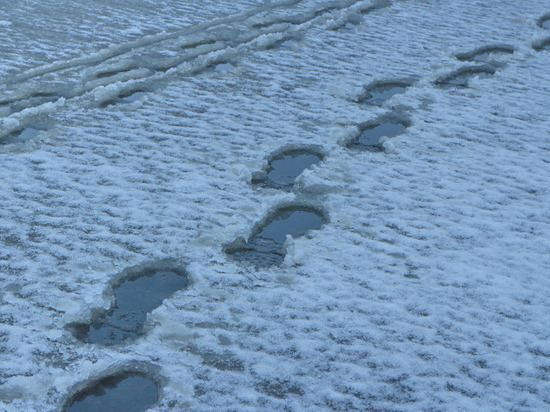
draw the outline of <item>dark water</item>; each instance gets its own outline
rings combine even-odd
[[[254,183],[261,183],[267,186],[280,189],[291,189],[296,179],[303,171],[311,166],[311,165],[319,163],[322,159],[319,155],[302,150],[292,150],[279,155],[269,162],[266,177]]]
[[[409,85],[404,83],[391,82],[393,83],[383,83],[373,86],[367,88],[365,96],[358,101],[358,102],[373,105],[379,105],[393,96],[397,94],[403,93]]]
[[[139,374],[127,374],[129,373],[104,378],[90,387],[86,388],[74,397],[63,410],[65,412],[113,412],[118,411],[131,412],[144,411],[154,405],[158,401],[159,389],[156,383],[151,379]]]
[[[383,146],[381,145],[380,140],[383,137],[393,137],[403,133],[407,127],[402,123],[395,121],[388,120],[371,126],[362,131],[358,139],[351,143],[349,147],[361,149],[374,152],[380,152],[384,150]]]
[[[89,325],[79,325],[74,328],[76,337],[83,342],[110,345],[121,343],[127,340],[139,337],[142,333],[142,329],[148,314],[162,304],[163,300],[172,295],[176,291],[188,287],[188,279],[184,273],[174,270],[163,269],[143,272],[139,277],[125,280],[115,289],[115,305],[102,317],[97,318]]]
[[[320,229],[324,223],[324,219],[321,213],[311,208],[303,207],[294,207],[278,210],[259,231],[249,239],[248,243],[240,244],[235,244],[226,248],[226,252],[231,255],[238,261],[251,263],[258,268],[280,265],[283,261],[286,254],[284,246],[286,239],[286,235],[290,235],[294,238],[302,236],[310,230]]]
[[[547,18],[542,20],[540,24],[541,27],[545,29],[549,29],[550,31],[550,17]]]

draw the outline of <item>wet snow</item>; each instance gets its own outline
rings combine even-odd
[[[378,2],[374,11],[370,1],[252,1],[220,2],[124,1],[108,4],[100,11],[88,2],[26,1],[8,3],[0,18],[3,41],[0,47],[0,281],[0,410],[55,411],[103,378],[139,372],[160,388],[153,410],[303,410],[548,409],[550,252],[549,135],[550,56],[544,17],[549,13],[547,1],[421,2]],[[109,289],[126,269],[168,259],[185,267],[191,284],[163,298],[146,316],[147,333],[118,347],[79,341],[67,326],[92,319],[112,308],[114,296]],[[293,204],[306,205],[327,215],[322,227],[284,241],[285,257],[274,266],[256,268],[225,253],[224,246],[238,238],[249,240],[271,222],[272,212]],[[323,161],[302,171],[290,191],[251,184],[254,176],[281,148],[322,146]],[[391,110],[411,120],[405,132],[385,140],[383,153],[347,149],[361,128],[383,118]],[[508,45],[516,51],[493,54],[499,68],[481,75],[460,71],[466,64],[454,57],[484,45]],[[354,102],[367,85],[411,77],[418,81],[374,106]],[[466,75],[466,87],[434,87],[449,74]],[[127,98],[134,100],[101,107],[101,102]],[[135,99],[124,95],[130,90],[148,93]]]

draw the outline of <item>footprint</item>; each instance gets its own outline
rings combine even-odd
[[[77,323],[68,325],[68,329],[72,330],[75,337],[83,342],[107,345],[119,344],[131,339],[135,339],[143,334],[143,326],[149,313],[162,304],[163,300],[171,296],[174,292],[188,287],[189,279],[184,268],[180,265],[162,262],[128,269],[119,276],[119,281],[113,286],[115,301],[111,309],[92,320],[91,324]]]
[[[481,47],[468,52],[455,54],[455,56],[458,60],[463,61],[488,62],[491,61],[494,55],[506,54],[510,54],[514,53],[515,49],[511,46],[502,44],[504,45],[490,45]]]
[[[159,384],[145,374],[137,372],[123,372],[111,376],[105,377],[97,381],[93,382],[77,393],[66,403],[62,410],[64,412],[107,411],[123,411],[127,412],[140,411],[144,411],[156,404],[159,398]]]
[[[410,121],[409,120],[394,114],[390,114],[379,118],[374,121],[364,123],[358,126],[359,132],[356,137],[346,144],[348,148],[368,151],[373,152],[380,152],[384,151],[383,143],[385,139],[397,136],[405,132],[410,125]]]
[[[550,37],[548,37],[541,40],[539,40],[533,43],[533,47],[536,51],[549,50],[550,50]]]
[[[464,88],[468,87],[468,80],[475,75],[493,75],[496,73],[497,67],[491,64],[482,64],[484,65],[472,66],[466,66],[454,71],[447,75],[435,81],[434,84],[444,89],[448,89],[456,87],[460,87]]]
[[[538,24],[541,28],[550,30],[550,13],[547,13],[538,20]]]
[[[237,261],[250,263],[258,269],[281,264],[284,260],[286,253],[285,243],[287,234],[295,238],[303,236],[311,230],[317,230],[321,228],[326,221],[325,215],[319,210],[310,206],[293,205],[280,208],[268,217],[265,222],[256,229],[253,234],[247,242],[241,237],[224,247],[225,252]]]
[[[266,172],[257,173],[253,178],[252,183],[274,188],[278,189],[291,190],[297,177],[307,168],[322,161],[324,156],[311,148],[295,148],[286,150],[276,154],[268,159],[268,167]]]
[[[403,81],[384,81],[380,82],[375,82],[369,85],[365,86],[363,94],[356,100],[357,103],[373,105],[381,105],[385,101],[397,94],[404,93],[408,87],[410,87],[412,83]]]

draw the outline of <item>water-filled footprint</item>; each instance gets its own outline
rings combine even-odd
[[[296,205],[297,206],[286,206],[277,210],[271,214],[265,223],[256,230],[247,242],[241,238],[225,246],[225,252],[239,262],[247,262],[252,264],[257,268],[267,267],[281,264],[285,258],[286,252],[285,246],[286,236],[290,235],[294,238],[302,236],[311,230],[315,230],[320,229],[326,220],[324,214],[320,211],[312,207]]]
[[[131,372],[126,372],[102,378],[98,381],[91,384],[71,398],[63,408],[63,412],[104,412],[119,411],[132,412],[145,411],[149,408],[157,403],[159,395],[159,388],[156,382],[152,379],[141,373]]]
[[[313,165],[318,163],[323,160],[323,154],[312,149],[301,148],[299,149],[292,149],[286,150],[272,157],[268,161],[268,167],[266,173],[258,173],[254,175],[252,183],[274,188],[288,190],[292,189],[296,179],[303,171]]]
[[[76,338],[86,343],[93,343],[107,345],[117,344],[138,337],[143,334],[143,326],[149,313],[162,304],[163,300],[169,297],[175,292],[188,286],[189,280],[184,268],[178,265],[162,264],[153,264],[149,266],[129,269],[125,277],[118,283],[114,287],[115,302],[112,308],[98,317],[92,320],[91,324],[78,323],[69,325]]]

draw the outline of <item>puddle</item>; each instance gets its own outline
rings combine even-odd
[[[0,145],[6,144],[21,143],[29,141],[35,138],[42,130],[35,128],[31,127],[27,127],[27,128],[19,130],[0,138]]]
[[[435,82],[436,85],[444,89],[448,89],[456,87],[464,88],[468,87],[468,82],[471,77],[476,76],[486,76],[495,74],[496,70],[496,67],[492,65],[482,65],[476,66],[466,67],[459,69],[440,79]]]
[[[127,68],[125,69],[119,69],[106,71],[100,72],[95,75],[95,77],[99,79],[103,78],[110,77],[114,76],[120,73],[125,73],[130,71],[134,69],[132,68]]]
[[[384,82],[382,83],[376,83],[370,86],[365,87],[365,94],[356,101],[359,103],[373,105],[380,105],[385,101],[389,99],[394,95],[404,93],[410,84],[399,82]]]
[[[247,262],[252,264],[257,268],[261,268],[276,265],[280,265],[284,260],[286,253],[284,245],[287,235],[291,235],[294,239],[304,235],[309,231],[320,229],[325,222],[323,214],[314,208],[305,206],[292,206],[282,208],[276,211],[258,231],[252,235],[247,243],[241,237],[231,244],[225,246],[226,253],[230,255],[236,260],[240,262]]]
[[[112,308],[101,316],[93,320],[90,325],[86,324],[76,324],[70,325],[76,338],[86,343],[109,345],[119,344],[130,339],[135,339],[143,334],[143,326],[149,313],[162,304],[163,300],[169,297],[175,292],[188,287],[189,281],[183,268],[175,267],[154,265],[140,270],[129,270],[130,275],[114,287],[115,302]]]
[[[157,384],[151,379],[144,375],[137,373],[124,373],[103,378],[75,395],[63,409],[64,412],[102,412],[121,411],[130,412],[145,411],[157,403],[159,395],[159,389]]]
[[[388,119],[361,127],[361,132],[357,139],[348,144],[348,147],[353,148],[360,149],[372,152],[380,152],[384,151],[381,140],[384,137],[390,138],[404,133],[408,126],[408,125],[403,122]]]
[[[315,164],[319,163],[322,159],[321,155],[301,149],[292,149],[284,152],[272,158],[269,162],[268,168],[266,173],[253,180],[252,183],[257,184],[261,184],[265,186],[280,189],[290,190],[294,184],[297,177],[306,169]]]
[[[458,60],[462,61],[466,61],[487,62],[491,61],[494,55],[501,54],[513,54],[515,50],[512,46],[504,45],[494,45],[490,46],[486,46],[473,50],[469,52],[461,53],[456,54],[455,56]]]

